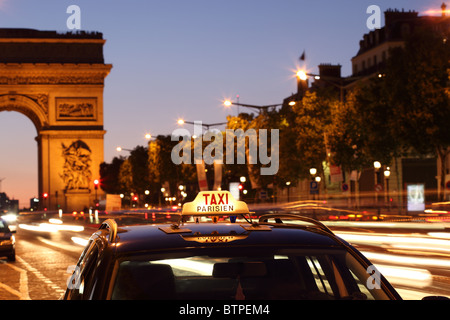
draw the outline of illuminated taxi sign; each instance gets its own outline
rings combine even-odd
[[[220,234],[216,232],[214,232],[210,234],[203,234],[185,235],[181,236],[187,241],[193,241],[201,243],[226,243],[238,240],[242,240],[247,238],[248,236],[249,235],[237,234]]]
[[[231,193],[228,191],[204,191],[199,193],[193,202],[188,202],[183,205],[182,214],[185,215],[225,215],[248,214],[249,210],[247,204],[244,202],[235,200]]]

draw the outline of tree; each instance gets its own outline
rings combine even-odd
[[[394,157],[400,155],[402,148],[399,137],[395,133],[396,128],[395,105],[388,99],[389,89],[386,85],[384,78],[375,77],[371,79],[354,92],[354,101],[350,100],[349,103],[354,103],[356,114],[353,114],[359,122],[359,140],[358,148],[363,158],[362,164],[372,166],[373,162],[376,161],[389,165]]]
[[[295,124],[294,131],[297,137],[296,142],[297,149],[304,169],[301,175],[306,178],[309,174],[309,168],[313,167],[318,169],[322,176],[324,171],[323,162],[327,160],[327,155],[325,141],[325,134],[328,130],[328,127],[331,123],[331,105],[337,101],[334,97],[316,92],[307,92],[301,101],[292,107],[295,113]]]
[[[149,188],[149,176],[148,167],[149,169],[148,162],[148,149],[142,146],[137,146],[131,151],[128,159],[130,163],[131,167],[132,179],[133,190],[139,194],[139,195],[143,195],[145,191]]]
[[[127,159],[126,160],[125,159],[120,167],[119,174],[119,180],[120,188],[126,192],[135,192],[133,184],[132,166],[130,161],[131,160]]]
[[[100,166],[100,175],[101,183],[100,185],[103,191],[110,194],[119,194],[123,192],[119,182],[119,174],[122,163],[126,160],[122,157],[114,157],[111,163],[103,162]]]
[[[170,135],[165,136],[160,135],[154,140],[149,143],[147,168],[149,177],[149,183],[151,190],[151,194],[155,195],[159,195],[161,187],[168,183],[170,189],[166,191],[172,195],[177,194],[179,184],[184,183],[191,184],[195,176],[195,165],[185,164],[175,165],[171,158],[172,149],[180,142],[176,141],[172,141]],[[156,201],[157,199],[154,195],[151,201]]]
[[[450,149],[450,127],[448,123],[450,116],[450,99],[448,93],[448,70],[450,66],[450,44],[448,40],[448,30],[446,36],[424,28],[419,28],[406,41],[404,47],[397,48],[391,52],[386,74],[385,87],[389,89],[388,94],[389,103],[393,108],[393,133],[400,138],[404,145],[410,148],[420,155],[433,154],[438,156],[441,165],[440,180],[441,199],[443,199],[443,192],[445,185],[446,164]]]
[[[359,171],[370,163],[365,154],[366,144],[365,138],[367,131],[365,131],[362,119],[359,110],[360,105],[356,99],[358,89],[348,93],[345,103],[341,105],[336,105],[332,108],[331,113],[333,120],[328,129],[328,141],[330,148],[332,161],[337,165],[341,166],[349,170],[357,170]]]

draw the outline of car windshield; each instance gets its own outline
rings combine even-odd
[[[112,300],[133,299],[172,299],[195,300],[199,299],[210,300],[218,299],[249,300],[281,300],[359,299],[368,300],[389,299],[379,285],[373,285],[371,274],[354,257],[344,250],[329,250],[275,249],[270,255],[258,256],[253,255],[250,247],[246,256],[237,256],[224,252],[224,254],[199,252],[189,254],[183,253],[141,258],[127,258],[116,265],[116,277],[113,281],[113,288],[111,296]],[[241,254],[246,250],[239,249]]]
[[[4,221],[0,220],[0,233],[9,233],[10,231],[7,225]]]

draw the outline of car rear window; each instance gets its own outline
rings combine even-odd
[[[124,299],[139,300],[145,299],[220,300],[280,300],[361,299],[387,299],[386,294],[380,289],[369,289],[366,285],[370,275],[350,254],[342,250],[279,250],[274,254],[260,257],[252,256],[250,252],[248,256],[241,256],[225,255],[188,255],[182,253],[154,259],[127,259],[120,262],[117,267],[111,298],[120,300]]]
[[[6,223],[5,222],[0,220],[0,232],[2,233],[6,233],[10,232],[10,231]]]

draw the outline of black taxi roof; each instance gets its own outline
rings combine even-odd
[[[271,225],[269,230],[260,230],[250,231],[243,229],[248,223],[189,223],[182,225],[188,231],[180,233],[166,233],[161,229],[170,226],[166,224],[154,225],[119,226],[114,242],[116,243],[115,247],[116,253],[122,253],[138,251],[147,251],[163,249],[171,249],[191,247],[216,246],[278,245],[327,246],[340,246],[340,242],[333,236],[317,229],[305,228],[284,225],[280,226],[275,225]]]

